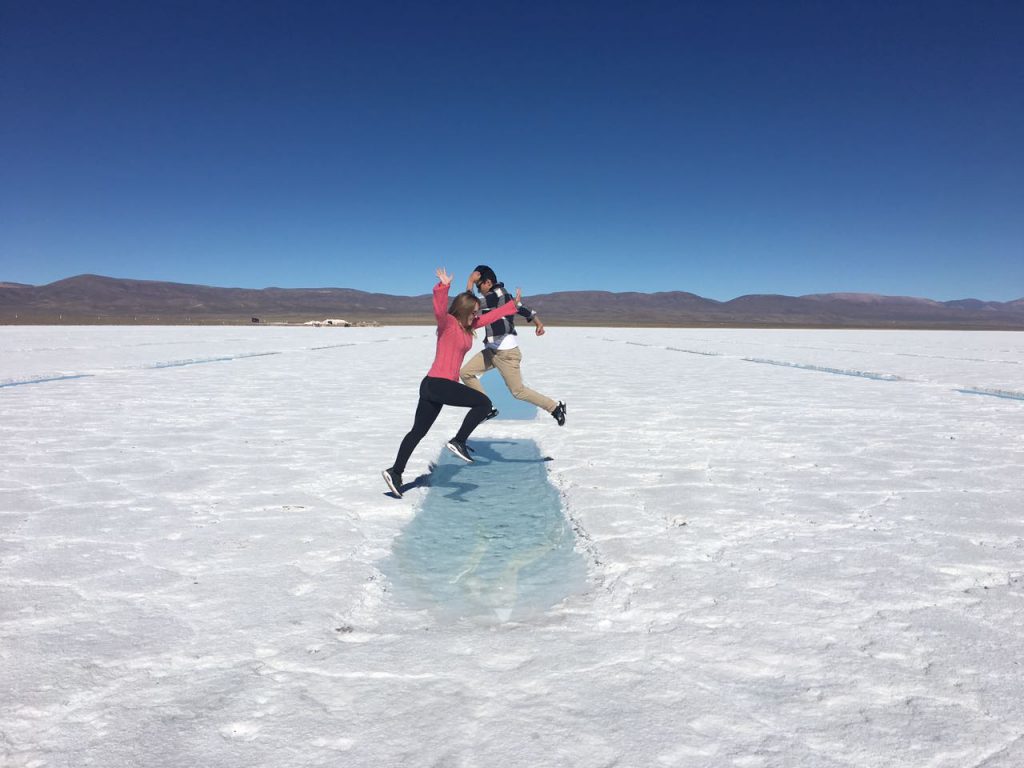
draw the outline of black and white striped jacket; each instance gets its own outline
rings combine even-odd
[[[510,315],[486,326],[485,346],[497,349],[507,335],[517,335],[514,324],[515,315]],[[500,307],[515,299],[514,294],[509,294],[504,287],[503,283],[498,282],[481,300],[481,312],[484,313]],[[521,304],[516,313],[531,322],[536,315],[536,312]]]

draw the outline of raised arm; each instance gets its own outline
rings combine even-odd
[[[433,307],[436,321],[440,327],[447,314],[449,287],[453,277],[442,268],[438,268],[435,272],[439,281],[435,286],[433,290]]]

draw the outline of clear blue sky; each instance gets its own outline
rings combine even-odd
[[[481,261],[529,294],[561,290],[685,290],[721,300],[749,293],[857,292],[1002,300],[1024,297],[1024,2],[1012,1],[600,2],[198,2],[0,0],[0,280],[40,284],[82,273],[242,287],[347,287],[401,294],[428,292],[435,265],[462,274]]]

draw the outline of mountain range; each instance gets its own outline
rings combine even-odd
[[[82,275],[39,286],[0,281],[0,324],[194,324],[270,322],[299,322],[329,318],[386,324],[432,324],[430,295],[400,296],[342,288],[279,289],[243,289]],[[1024,298],[1006,302],[966,299],[943,302],[922,298],[850,293],[815,294],[798,296],[748,294],[728,301],[718,301],[679,291],[650,293],[590,291],[568,291],[524,297],[524,302],[551,324],[600,326],[910,328],[1024,330]]]

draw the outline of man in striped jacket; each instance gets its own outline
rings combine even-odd
[[[486,395],[480,383],[479,377],[492,368],[497,368],[512,395],[516,398],[530,403],[548,412],[561,427],[565,423],[566,407],[564,402],[558,402],[523,385],[520,368],[522,357],[514,324],[514,314],[486,326],[485,347],[462,367],[460,376],[464,384]],[[472,292],[475,287],[482,296],[480,312],[488,312],[515,300],[497,280],[495,273],[489,266],[481,265],[476,268],[467,281],[467,291]],[[536,313],[519,302],[516,313],[535,325],[536,336],[545,335],[544,327]]]

